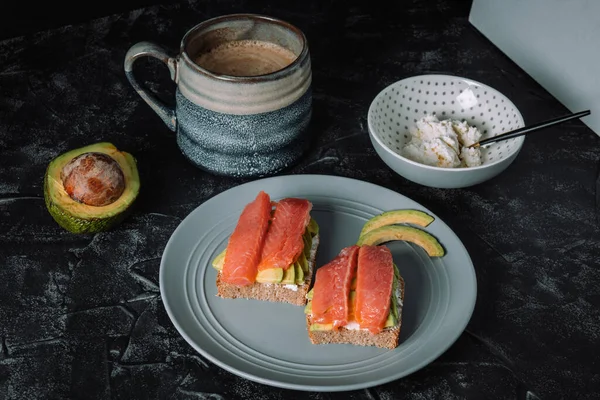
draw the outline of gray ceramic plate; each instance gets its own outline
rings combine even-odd
[[[405,301],[399,347],[393,350],[345,345],[312,345],[308,339],[303,308],[288,304],[217,298],[215,285],[216,271],[209,265],[213,257],[223,250],[244,206],[262,189],[274,199],[285,197],[300,197],[309,199],[314,205],[312,214],[321,227],[321,243],[317,258],[319,267],[332,259],[344,247],[354,244],[365,221],[374,215],[386,210],[405,208],[419,209],[434,215],[417,203],[395,192],[372,184],[341,177],[313,175],[296,175],[262,179],[238,186],[211,198],[188,215],[174,232],[165,249],[160,266],[160,289],[165,308],[178,331],[195,350],[220,367],[245,378],[268,385],[298,390],[327,391],[353,390],[378,385],[400,378],[418,370],[437,358],[460,336],[470,319],[476,300],[476,277],[470,257],[461,242],[449,227],[438,218],[426,229],[438,238],[448,253],[441,259],[430,259],[420,247],[404,242],[391,242],[389,246],[406,284]]]

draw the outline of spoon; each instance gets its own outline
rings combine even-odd
[[[483,145],[513,138],[538,131],[548,127],[562,123],[570,120],[580,118],[591,114],[590,110],[569,114],[551,119],[528,126],[520,128],[483,140],[468,146],[469,148],[473,147],[476,148]]]

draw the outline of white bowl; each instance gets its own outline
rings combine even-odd
[[[524,142],[524,136],[487,145],[481,148],[482,158],[482,165],[477,167],[445,168],[426,165],[411,160],[401,155],[404,145],[412,139],[409,130],[413,128],[417,120],[428,114],[434,114],[441,120],[450,118],[464,120],[470,125],[477,127],[482,133],[482,140],[524,126],[522,115],[513,103],[500,92],[484,84],[462,77],[443,75],[422,75],[404,79],[387,87],[378,94],[370,105],[368,113],[368,127],[371,141],[377,153],[390,168],[407,179],[423,185],[438,188],[461,188],[478,184],[494,177],[507,168],[517,156]]]

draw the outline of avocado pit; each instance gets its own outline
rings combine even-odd
[[[114,203],[123,193],[125,189],[125,178],[122,170],[118,162],[108,155],[100,152],[88,152],[75,157],[62,168],[61,175],[61,180],[65,190],[72,200],[91,206],[100,207]]]

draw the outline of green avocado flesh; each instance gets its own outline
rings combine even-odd
[[[305,281],[305,277],[309,272],[309,263],[310,253],[312,246],[313,238],[318,233],[319,229],[318,225],[315,220],[311,218],[310,222],[303,235],[304,249],[296,261],[286,269],[280,268],[272,268],[259,271],[255,280],[260,283],[268,283],[291,284],[302,285]],[[212,260],[212,267],[219,271],[222,270],[225,258],[226,248]]]
[[[392,295],[390,299],[390,310],[384,328],[396,326],[398,322],[398,308],[396,294],[400,275],[396,265],[394,263],[394,277],[392,285]],[[324,324],[314,323],[308,328],[312,331],[316,331],[333,330],[333,324]],[[309,301],[305,307],[304,312],[306,314],[312,314],[312,307],[313,289],[311,289],[306,296]],[[350,295],[350,301],[352,306],[356,293],[353,289],[356,288],[355,278],[351,287]]]
[[[434,236],[421,229],[413,227],[401,225],[389,225],[377,228],[370,231],[359,238],[357,245],[378,245],[386,242],[398,240],[399,241],[406,241],[414,243],[422,247],[430,257],[441,257],[445,255],[445,250]]]
[[[272,268],[257,272],[256,281],[260,283],[281,283],[287,271],[285,271],[281,268]]]
[[[295,278],[295,271],[296,271],[294,266],[293,264],[290,266],[284,271],[283,276],[280,282],[276,282],[276,283],[287,284],[294,284],[296,283]]]
[[[48,166],[44,178],[44,195],[46,207],[53,218],[61,227],[73,233],[94,233],[108,230],[118,224],[126,217],[140,190],[140,181],[135,158],[130,154],[118,150],[112,143],[102,142],[69,151],[53,159]],[[72,199],[66,191],[61,178],[63,167],[76,157],[89,152],[99,152],[109,156],[117,162],[123,173],[125,184],[125,189],[118,199],[110,204],[102,206],[90,206]]]
[[[295,276],[295,283],[298,285],[304,284],[305,280],[305,274],[302,266],[299,262],[295,262],[294,264]],[[305,264],[308,265],[308,263]]]
[[[418,210],[408,209],[401,209],[399,210],[393,210],[382,213],[372,218],[366,222],[359,236],[362,236],[371,231],[380,227],[390,225],[405,223],[426,227],[434,221],[433,217],[426,213]]]

